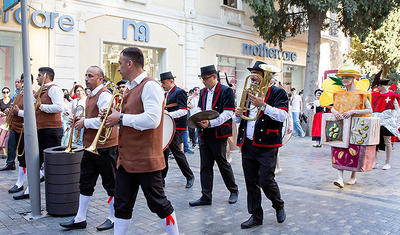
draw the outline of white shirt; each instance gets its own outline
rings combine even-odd
[[[316,108],[320,106],[319,101],[320,100],[316,100],[312,103],[315,103],[313,105],[307,104],[307,109],[311,110],[312,108],[315,115],[316,111]]]
[[[52,102],[52,104],[41,104],[39,107],[40,110],[46,113],[60,113],[63,111],[64,107],[64,94],[62,90],[59,86],[53,86],[49,89],[48,94]],[[45,88],[49,86],[54,84],[54,82],[50,82],[43,85],[44,87],[42,88]],[[23,110],[19,110],[18,115],[19,116],[23,118],[24,114]],[[34,102],[36,102],[36,99],[34,99]]]
[[[144,86],[143,91],[141,97],[143,104],[144,112],[139,114],[123,114],[122,125],[131,127],[137,130],[141,130],[154,129],[158,127],[161,121],[163,107],[164,96],[164,92],[160,85],[155,81],[148,81]],[[131,90],[143,81],[143,79],[147,77],[147,73],[145,71],[130,82],[128,81],[126,84],[128,90]]]
[[[301,105],[302,99],[300,95],[296,95],[293,97],[292,104],[292,112],[301,112]]]
[[[197,97],[193,97],[190,102],[190,103],[193,107],[193,108],[189,110],[190,115],[194,114],[195,109],[198,107],[199,96],[195,96]]]
[[[271,119],[276,121],[283,122],[285,121],[287,117],[287,113],[285,110],[276,108],[271,106],[267,104],[265,107],[264,114],[268,115]],[[253,140],[253,137],[256,120],[252,121],[247,121],[246,133],[246,137],[251,140]],[[259,110],[255,108],[255,109],[249,111],[249,117],[255,117],[258,111]],[[233,119],[236,123],[240,123],[241,119],[241,117],[236,117],[238,116],[234,115]],[[255,106],[251,105],[250,107],[251,109]]]
[[[173,111],[168,113],[171,117],[175,119],[175,118],[179,118],[186,115],[189,112],[185,109],[179,109],[175,111]],[[166,96],[166,98],[165,103],[167,100],[167,96],[168,98],[170,91],[175,87],[172,87],[168,92]]]
[[[113,95],[108,92],[102,92],[99,96],[99,98],[97,102],[97,106],[99,110],[107,109],[109,105],[110,102],[113,102],[112,96]],[[100,126],[102,121],[101,120],[99,117],[96,117],[92,118],[85,118],[84,123],[84,127],[90,129],[99,129]],[[92,91],[91,92],[90,96],[95,96],[103,87],[103,85],[101,84]],[[85,107],[85,103],[83,106]]]

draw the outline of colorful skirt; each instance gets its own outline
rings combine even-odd
[[[324,113],[320,112],[319,113],[315,113],[313,119],[312,131],[311,136],[312,136],[312,140],[320,140],[321,138],[321,133],[322,115]]]
[[[9,133],[10,132],[5,130],[1,129],[0,129],[0,148],[8,147],[7,146]],[[6,119],[6,117],[0,117],[0,125],[4,123]]]

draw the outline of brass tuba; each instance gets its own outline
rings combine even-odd
[[[83,117],[85,108],[81,105],[77,105],[76,109],[74,111],[72,120],[73,120],[70,127],[71,128],[70,133],[68,144],[64,152],[68,153],[72,153],[72,145],[73,143],[77,143],[80,137],[81,131],[82,130],[77,130],[76,138],[75,141],[73,141],[74,131],[76,119],[76,113],[77,113],[79,108],[83,109],[79,116],[80,118]]]
[[[253,73],[249,75],[245,78],[245,82],[240,103],[240,108],[242,108],[244,113],[254,109],[258,107],[250,107],[251,100],[250,99],[250,95],[261,97],[265,97],[267,91],[270,86],[270,82],[272,78],[274,73],[280,72],[279,68],[272,65],[262,64],[258,67],[264,71],[264,77]],[[246,116],[242,114],[241,118],[245,120],[249,120],[251,121],[256,120],[262,110],[259,107],[258,109],[257,115],[251,118]],[[258,77],[260,82],[258,84],[250,82],[252,77]]]
[[[115,84],[111,83],[113,87],[112,99],[111,100],[107,109],[105,113],[102,121],[94,139],[91,145],[85,149],[85,150],[95,154],[98,155],[97,146],[97,144],[101,144],[99,145],[105,144],[105,143],[111,135],[113,127],[106,128],[102,137],[102,133],[107,119],[110,114],[111,110],[113,107],[118,110],[120,109],[123,101],[123,97],[121,93],[120,95],[117,88]],[[117,100],[114,106],[114,101],[118,96],[118,102]]]

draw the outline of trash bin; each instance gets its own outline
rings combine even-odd
[[[66,150],[64,146],[58,146],[56,147],[48,148],[44,150],[45,176],[45,185],[46,207],[48,214],[55,216],[67,216],[76,214],[79,206],[79,198],[80,192],[79,188],[80,172],[80,164],[83,154],[83,147],[73,147],[73,153],[66,153],[62,151]]]

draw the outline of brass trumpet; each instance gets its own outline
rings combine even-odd
[[[253,110],[258,107],[250,107],[251,100],[250,99],[250,95],[261,97],[265,97],[267,91],[270,86],[270,82],[272,78],[274,73],[281,72],[279,68],[272,65],[262,64],[258,67],[264,71],[264,77],[254,73],[247,76],[245,79],[244,87],[240,103],[240,107],[243,111],[243,113]],[[251,121],[256,120],[262,110],[259,107],[258,110],[257,115],[253,117],[248,117],[242,114],[241,117],[242,119]],[[258,77],[260,82],[257,84],[251,82],[251,77]],[[250,84],[248,83],[250,78]]]
[[[95,154],[98,155],[97,146],[97,144],[101,144],[99,145],[105,144],[105,143],[109,138],[111,136],[112,130],[113,127],[106,128],[104,131],[104,135],[102,136],[103,129],[107,119],[110,114],[111,110],[113,107],[118,110],[120,109],[123,101],[123,97],[122,94],[119,94],[118,89],[117,90],[115,84],[112,83],[113,89],[112,98],[106,111],[102,121],[94,139],[91,145],[85,149],[85,150]],[[117,96],[118,98],[118,102],[117,100],[114,106],[114,101]]]
[[[25,152],[25,146],[21,154],[18,153],[22,138],[24,135],[24,128],[23,126],[18,140],[18,142],[16,148],[16,155],[19,157],[23,156]]]
[[[23,96],[23,91],[24,93],[23,85],[22,88],[18,94],[16,95],[12,104],[11,108],[10,108],[8,113],[6,119],[3,124],[0,125],[0,129],[2,129],[8,131],[10,130],[11,124],[13,120],[14,114],[13,115],[14,111],[16,105]]]
[[[74,142],[73,139],[73,135],[75,127],[76,119],[77,115],[75,114],[77,113],[79,108],[83,109],[79,116],[79,118],[83,117],[85,108],[81,105],[77,105],[77,106],[73,113],[73,117],[72,120],[73,120],[70,127],[71,128],[70,133],[68,144],[64,152],[69,153],[73,153],[72,149],[72,145],[73,143],[77,143],[80,137],[81,131],[82,130],[77,130],[77,132],[76,137]]]

